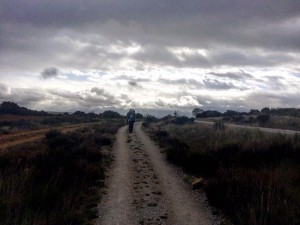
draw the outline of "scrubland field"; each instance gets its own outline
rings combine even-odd
[[[216,121],[214,126],[197,123],[191,118],[175,115],[169,115],[161,119],[149,115],[144,118],[143,128],[153,140],[159,144],[158,152],[164,153],[168,161],[182,168],[189,177],[201,178],[200,189],[205,192],[209,203],[215,208],[214,213],[224,219],[218,224],[227,225],[300,225],[300,134],[288,135],[284,133],[269,133],[254,129],[236,129],[225,124],[228,123],[246,124],[256,126],[299,130],[300,124],[299,117],[255,113],[246,115],[227,115],[211,118],[198,118]],[[97,115],[93,113],[76,112],[71,115],[67,113],[57,115],[29,110],[8,102],[1,105],[0,122],[0,224],[24,225],[73,224],[92,224],[98,216],[99,211],[97,207],[104,192],[105,173],[112,159],[112,144],[116,141],[116,131],[125,124],[125,117],[115,112],[107,111]],[[119,151],[128,150],[128,155],[133,158],[132,162],[136,164],[139,151],[142,160],[153,163],[146,154],[149,143],[144,140],[140,127],[130,136],[124,128],[119,136]],[[144,190],[137,200],[143,202],[148,193]],[[136,185],[144,184],[145,180],[139,182],[133,180],[132,190],[136,190]],[[163,175],[149,176],[150,172],[141,164],[148,176],[156,178]],[[130,164],[128,168],[141,170]],[[143,215],[148,215],[151,210],[147,209]],[[162,220],[168,221],[165,213]],[[166,196],[162,188],[162,199]],[[7,108],[11,111],[14,115],[7,113]],[[133,213],[140,212],[138,207]],[[155,180],[156,187],[160,184]],[[167,178],[161,177],[161,181]]]
[[[111,160],[109,154],[117,129],[124,124],[124,119],[99,119],[75,116],[25,117],[20,120],[20,116],[6,116],[1,116],[1,132],[0,139],[2,143],[6,140],[12,141],[25,136],[20,134],[25,134],[34,131],[40,134],[34,142],[26,142],[1,149],[0,154],[0,224],[20,224],[24,225],[41,224],[90,224],[93,218],[97,217],[97,211],[96,207],[101,197],[101,188],[104,184],[104,170]],[[67,125],[73,124],[73,129],[61,129]],[[5,139],[10,135],[16,135],[9,139]],[[76,124],[80,122],[92,122]],[[50,128],[55,125],[55,129]]]
[[[275,109],[263,108],[261,111],[257,110],[251,110],[248,112],[239,112],[228,110],[223,113],[216,111],[202,111],[197,114],[197,107],[194,111],[195,117],[201,120],[211,121],[216,122],[215,121],[235,124],[244,125],[256,126],[263,127],[281,129],[286,129],[300,131],[300,110],[295,108],[279,108]]]
[[[247,116],[225,117],[217,117],[201,119],[201,120],[205,120],[214,122],[218,121],[220,122],[231,123],[241,125],[246,125],[262,127],[280,129],[284,129],[300,131],[300,118],[291,116],[285,116],[270,115],[266,116]]]
[[[168,118],[158,121],[149,118],[148,122],[143,123],[144,129],[164,148],[167,159],[171,162],[183,168],[186,172],[198,177],[204,177],[203,188],[207,195],[209,202],[228,218],[233,224],[246,225],[291,225],[300,224],[300,136],[271,133],[265,133],[258,130],[236,129],[217,124],[213,127],[186,121],[187,123]]]

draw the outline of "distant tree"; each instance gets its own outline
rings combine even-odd
[[[261,112],[265,114],[269,114],[271,111],[271,109],[267,107],[263,107],[265,108],[261,109]]]
[[[194,108],[192,111],[192,115],[196,117],[197,118],[199,114],[203,113],[204,111],[202,109],[198,108]]]
[[[260,111],[256,109],[251,109],[249,113],[249,115],[259,115],[260,113]]]
[[[246,123],[250,123],[250,124],[255,122],[256,117],[255,119],[253,116],[249,116],[247,120],[246,119]]]
[[[194,118],[189,118],[185,116],[178,116],[173,122],[178,125],[181,125],[194,123]]]
[[[144,117],[144,118],[146,122],[157,122],[158,120],[155,116],[148,114]]]
[[[173,119],[173,116],[171,114],[167,114],[169,115],[163,117],[162,119],[161,117],[161,120],[166,121]]]
[[[96,116],[98,115],[93,112],[89,112],[87,115],[92,118],[98,117]]]
[[[7,101],[7,102],[4,101],[0,106],[0,114],[5,114],[22,115],[30,115],[39,116],[43,116],[50,115],[46,112],[42,111],[37,111],[28,109],[24,107],[21,107],[17,104],[16,103]]]
[[[142,114],[138,113],[136,113],[136,119],[143,119],[144,117]]]
[[[175,117],[178,117],[179,115],[178,111],[174,111],[174,113],[173,113]]]
[[[86,115],[85,112],[79,111],[77,111],[73,113],[73,115],[78,116],[85,116]]]
[[[227,116],[236,116],[240,115],[240,113],[236,111],[232,110],[228,110],[222,115]]]
[[[197,114],[196,118],[202,118],[215,117],[219,117],[223,115],[223,114],[217,111],[213,110],[209,110],[205,111],[201,112],[203,113]]]
[[[9,114],[20,115],[24,115],[28,113],[26,111],[25,108],[18,106],[19,105],[13,102],[9,102],[9,101],[7,102],[3,102],[0,107],[0,112],[4,114]]]
[[[262,126],[264,124],[269,120],[270,116],[269,114],[261,114],[257,116],[257,119]]]
[[[110,110],[106,110],[108,111],[104,111],[104,112],[99,114],[100,117],[105,118],[122,118],[122,116],[117,112],[112,111]]]

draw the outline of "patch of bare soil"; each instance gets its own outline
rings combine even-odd
[[[29,142],[38,141],[36,140],[42,139],[47,132],[53,128],[46,128],[48,129],[43,129],[32,131],[24,131],[12,134],[6,135],[0,135],[0,150],[3,149],[13,146]],[[91,123],[86,123],[88,124],[83,124],[67,125],[55,127],[55,129],[56,129],[64,133],[67,132],[73,131],[80,128],[91,125]]]

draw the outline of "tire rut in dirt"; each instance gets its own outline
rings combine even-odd
[[[143,148],[143,144],[139,141],[134,133],[128,136],[128,142],[130,145],[130,149],[132,152],[132,157],[131,162],[132,168],[131,168],[133,179],[133,192],[133,199],[132,204],[136,211],[138,218],[139,224],[168,224],[168,213],[166,209],[166,205],[161,187],[159,178],[155,172],[150,160],[149,156]]]

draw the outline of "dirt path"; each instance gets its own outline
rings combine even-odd
[[[127,134],[127,127],[123,127],[118,131],[117,140],[114,147],[115,153],[115,160],[110,171],[107,186],[107,195],[105,195],[99,205],[100,218],[96,221],[96,225],[111,225],[124,224],[128,225],[143,224],[201,225],[208,225],[217,224],[217,221],[214,219],[210,210],[207,206],[204,194],[194,193],[181,178],[175,168],[166,162],[158,147],[153,143],[141,129],[141,124],[137,124],[133,134]]]
[[[43,129],[32,131],[24,131],[13,134],[7,135],[1,135],[0,138],[0,150],[3,149],[13,146],[26,143],[28,142],[32,142],[43,138],[46,133],[47,132],[53,128],[46,128],[48,129]],[[85,124],[65,125],[64,126],[54,127],[54,129],[60,130],[63,133],[71,131],[87,126],[91,125],[96,123],[87,123]]]

